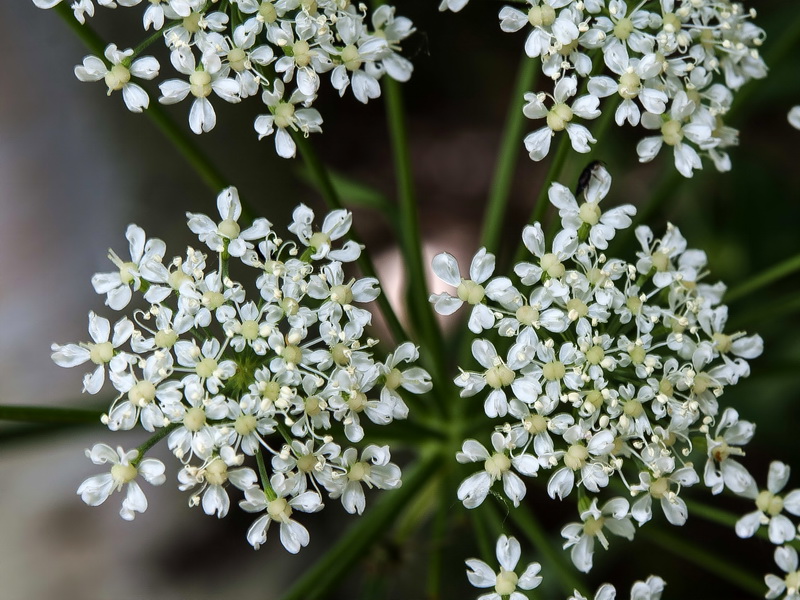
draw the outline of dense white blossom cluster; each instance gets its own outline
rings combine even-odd
[[[589,572],[596,541],[608,547],[607,533],[628,538],[652,517],[655,503],[673,525],[683,525],[689,515],[680,491],[703,480],[715,495],[724,489],[754,499],[758,493],[754,479],[737,459],[754,433],[754,426],[718,402],[725,389],[750,373],[747,361],[762,353],[762,338],[726,329],[727,307],[720,303],[726,287],[707,283],[706,253],[691,248],[674,225],[658,238],[644,225],[634,231],[641,247],[631,262],[604,253],[617,231],[629,227],[636,209],[629,204],[606,210],[600,205],[612,182],[603,166],[594,165],[578,199],[564,186],[555,182],[548,192],[559,213],[561,229],[548,241],[539,222],[525,227],[522,238],[531,258],[514,266],[515,279],[493,275],[494,257],[482,249],[474,256],[468,276],[462,276],[454,258],[446,253],[434,257],[433,270],[442,280],[456,288],[456,296],[445,293],[430,297],[439,314],[450,314],[466,303],[470,307],[469,329],[478,336],[471,351],[480,368],[463,371],[454,379],[463,397],[480,396],[486,416],[494,422],[489,449],[476,439],[467,439],[456,459],[462,463],[478,463],[482,468],[462,482],[457,495],[468,509],[480,505],[499,481],[504,496],[516,507],[527,493],[525,480],[546,472],[549,497],[565,499],[580,489],[580,520],[561,530],[575,566]],[[613,480],[635,500],[618,497],[602,500]]]
[[[765,37],[763,30],[752,23],[755,9],[746,10],[741,3],[727,0],[662,0],[645,5],[616,0],[527,0],[528,7],[503,7],[499,14],[501,30],[508,32],[526,31],[525,52],[532,59],[541,60],[543,72],[556,82],[552,95],[544,92],[526,94],[524,112],[529,119],[545,119],[545,125],[524,138],[531,159],[539,161],[548,154],[553,135],[566,130],[574,150],[585,154],[596,140],[587,128],[576,120],[593,120],[601,115],[600,101],[607,98],[605,110],[614,111],[616,125],[641,126],[654,133],[640,140],[636,149],[640,162],[651,162],[665,145],[673,149],[675,166],[682,175],[690,178],[694,170],[702,168],[702,157],[708,157],[720,172],[731,169],[726,149],[738,144],[738,132],[723,121],[737,90],[749,80],[765,77],[768,70],[758,51]],[[460,10],[467,2],[463,0],[443,0],[440,9]],[[585,93],[572,101],[578,91],[580,77]]]
[[[415,31],[410,19],[395,16],[395,9],[387,5],[379,6],[368,20],[366,7],[347,0],[232,0],[223,4],[206,0],[96,0],[98,5],[110,8],[146,6],[142,15],[144,30],[161,31],[178,77],[161,81],[159,102],[170,105],[190,98],[189,125],[195,134],[209,131],[215,127],[216,115],[211,99],[212,94],[231,104],[259,94],[268,113],[258,117],[254,125],[260,139],[274,134],[277,154],[287,158],[295,156],[296,148],[290,130],[306,135],[321,131],[322,117],[312,106],[321,83],[321,75],[329,74],[331,85],[343,96],[349,87],[362,104],[381,95],[379,80],[385,73],[399,81],[407,81],[413,72],[412,64],[400,54],[400,43]],[[161,67],[155,57],[139,55],[155,39],[151,38],[136,49],[119,50],[114,43],[107,47],[104,58],[89,56],[74,70],[80,81],[104,81],[110,93],[121,90],[127,107],[137,113],[149,106],[149,94],[135,81],[155,79]],[[82,23],[95,12],[94,0],[78,0],[72,3],[73,14]],[[32,0],[39,8],[52,8],[62,0]]]
[[[390,490],[401,485],[401,470],[392,462],[388,446],[352,445],[363,440],[367,422],[383,426],[409,414],[402,393],[424,393],[432,389],[428,372],[410,365],[419,355],[412,343],[404,343],[380,361],[375,357],[377,341],[364,335],[372,314],[360,306],[378,297],[377,279],[346,276],[344,264],[358,259],[362,246],[345,239],[351,225],[352,215],[343,209],[330,212],[317,230],[312,209],[302,205],[295,210],[290,230],[297,240],[282,240],[265,219],[258,219],[245,229],[238,222],[242,208],[235,188],[228,188],[218,196],[219,221],[202,214],[187,213],[189,227],[209,251],[188,247],[185,254],[165,263],[166,244],[131,224],[127,230],[131,258],[109,253],[115,270],[95,275],[91,283],[112,310],[130,312],[114,323],[91,312],[89,318],[90,343],[53,345],[53,360],[62,367],[92,365],[84,380],[84,390],[95,395],[109,379],[117,396],[103,420],[112,431],[141,427],[155,436],[141,448],[127,452],[99,444],[86,454],[97,464],[112,463],[111,472],[88,479],[78,489],[85,502],[95,506],[127,484],[121,515],[130,520],[148,504],[136,480],[139,474],[152,485],[164,482],[164,465],[154,459],[143,459],[144,451],[163,436],[182,467],[178,475],[181,490],[191,491],[190,505],[201,504],[205,513],[222,517],[229,511],[231,485],[245,492],[241,509],[260,514],[248,533],[248,541],[256,548],[265,541],[270,522],[278,521],[282,544],[292,553],[309,543],[308,531],[292,516],[295,511],[314,512],[323,508],[323,496],[340,500],[347,512],[361,514],[365,507],[364,486]],[[147,308],[128,309],[134,293],[142,295]],[[252,276],[248,285],[233,279],[238,270]],[[242,463],[254,455],[259,463],[258,473]]]

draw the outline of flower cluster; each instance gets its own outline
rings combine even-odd
[[[133,309],[114,324],[92,312],[89,317],[90,343],[53,345],[53,359],[59,366],[93,365],[84,378],[84,390],[95,395],[109,379],[117,396],[103,420],[112,431],[141,428],[155,435],[138,450],[127,452],[99,444],[86,454],[97,464],[112,463],[111,473],[91,478],[78,489],[87,504],[100,505],[113,491],[129,485],[121,516],[130,519],[148,505],[135,479],[140,474],[151,484],[163,483],[164,464],[142,456],[153,443],[163,438],[181,463],[180,488],[191,492],[190,503],[222,518],[229,510],[229,483],[244,492],[241,509],[260,514],[247,535],[256,549],[265,539],[271,521],[279,522],[282,544],[293,553],[309,542],[308,531],[293,518],[294,511],[313,512],[322,509],[323,496],[341,500],[346,511],[360,514],[365,508],[364,486],[389,489],[401,486],[401,470],[391,462],[390,448],[366,444],[361,451],[349,446],[364,439],[367,421],[381,426],[409,415],[402,390],[417,394],[431,390],[430,376],[422,368],[406,366],[418,358],[417,348],[405,342],[382,360],[375,358],[377,341],[364,335],[372,314],[360,306],[375,299],[379,292],[375,278],[349,278],[344,265],[359,258],[361,246],[345,239],[353,217],[345,210],[331,211],[316,230],[313,211],[302,204],[295,210],[290,228],[297,241],[283,241],[264,218],[244,229],[239,223],[241,205],[235,188],[227,188],[218,197],[219,222],[201,214],[187,213],[189,227],[210,252],[187,248],[186,254],[164,263],[166,245],[134,225],[127,227],[130,260],[109,253],[116,270],[95,275],[91,283],[113,311],[125,310],[138,291],[148,307]],[[253,273],[251,290],[231,277],[236,268]],[[243,465],[245,458],[255,456],[260,473]]]
[[[386,5],[378,7],[367,22],[365,6],[357,7],[348,0],[233,0],[222,5],[204,0],[159,0],[148,2],[143,14],[143,28],[162,32],[174,68],[180,77],[160,82],[160,103],[171,104],[190,98],[189,126],[197,134],[209,131],[216,125],[216,114],[210,99],[212,93],[227,102],[234,103],[260,94],[267,113],[255,119],[255,128],[260,138],[274,134],[277,153],[284,158],[294,157],[296,149],[290,135],[291,130],[305,135],[321,131],[322,117],[312,106],[321,83],[321,75],[329,73],[331,85],[343,96],[349,86],[362,104],[380,95],[379,79],[386,74],[399,81],[407,81],[413,72],[412,64],[400,54],[400,43],[415,31],[411,21],[404,17],[396,17],[394,8]],[[122,89],[124,102],[131,111],[140,112],[149,106],[149,96],[135,80],[151,80],[159,75],[160,65],[154,57],[137,57],[155,39],[151,37],[136,50],[120,50],[113,43],[105,50],[105,60],[89,55],[74,71],[81,81],[105,81],[109,94]],[[71,5],[76,18],[82,23],[95,11],[93,0],[78,0]],[[97,0],[98,5],[112,8],[138,6],[142,0]],[[32,0],[39,8],[52,8],[62,0]]]
[[[720,172],[731,169],[726,149],[738,143],[738,131],[723,122],[737,90],[751,79],[765,77],[767,70],[758,50],[764,39],[764,32],[750,21],[756,11],[744,9],[741,3],[724,0],[662,0],[646,11],[641,3],[632,7],[624,0],[527,0],[527,8],[503,7],[499,14],[501,30],[508,32],[526,31],[525,53],[532,59],[541,60],[543,72],[556,82],[552,95],[544,92],[526,94],[524,112],[529,119],[545,119],[547,124],[525,137],[525,145],[532,159],[538,161],[548,154],[552,136],[566,130],[574,150],[585,154],[596,140],[585,126],[575,122],[575,117],[589,121],[600,116],[600,99],[611,98],[604,109],[613,112],[617,125],[641,126],[655,133],[639,141],[636,149],[640,162],[652,161],[664,145],[672,147],[676,169],[687,178],[702,167],[701,156],[708,156]],[[462,0],[443,0],[440,9],[460,10],[467,3]],[[586,83],[587,94],[571,100],[578,92],[578,76]]]
[[[521,546],[517,539],[503,534],[498,539],[496,545],[496,557],[500,567],[498,574],[482,560],[472,558],[466,561],[468,579],[473,586],[479,588],[494,588],[494,592],[481,595],[477,600],[525,600],[529,597],[519,590],[531,590],[539,586],[543,578],[539,575],[542,566],[536,562],[530,563],[522,574],[518,575],[515,570],[521,556]],[[659,576],[649,576],[647,580],[634,583],[631,590],[631,600],[659,600],[666,584]],[[604,583],[597,591],[594,600],[614,600],[616,593],[614,586]],[[586,600],[586,597],[576,591],[566,600]]]
[[[501,421],[493,428],[490,450],[474,438],[466,440],[456,460],[484,466],[460,484],[458,497],[468,509],[482,503],[496,482],[501,481],[504,494],[516,507],[527,493],[524,479],[548,471],[547,493],[562,500],[581,487],[580,522],[566,526],[562,532],[575,564],[582,572],[591,569],[595,539],[607,548],[606,532],[632,539],[636,526],[651,520],[655,502],[673,525],[683,525],[688,511],[680,491],[702,479],[715,495],[725,488],[741,496],[756,497],[755,480],[737,459],[754,433],[754,425],[739,418],[735,410],[718,405],[724,389],[750,373],[747,361],[762,353],[761,337],[726,330],[727,309],[721,302],[725,286],[706,283],[706,255],[691,248],[673,225],[658,239],[645,225],[635,229],[641,248],[632,262],[607,256],[604,252],[617,231],[629,227],[635,207],[626,205],[604,211],[600,204],[612,182],[604,167],[593,165],[579,201],[564,185],[553,183],[548,196],[560,215],[561,229],[549,243],[539,223],[525,227],[522,238],[531,258],[514,266],[517,283],[506,277],[493,277],[494,257],[482,249],[475,255],[468,278],[462,277],[453,256],[440,253],[432,263],[438,277],[457,288],[456,297],[446,293],[430,297],[438,313],[449,314],[465,303],[471,306],[470,330],[491,337],[474,339],[471,352],[481,368],[463,371],[454,379],[463,397],[481,396],[486,417]],[[632,504],[620,497],[597,503],[613,478],[635,498]],[[694,448],[706,449],[699,470],[691,460]]]

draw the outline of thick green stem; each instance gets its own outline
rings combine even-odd
[[[442,336],[431,305],[428,299],[427,277],[423,257],[423,245],[420,233],[413,174],[400,84],[387,76],[383,81],[383,89],[387,111],[388,126],[393,154],[399,206],[401,245],[407,271],[407,295],[410,315],[414,318],[415,328],[417,333],[433,360],[434,376],[438,381],[443,381],[443,366],[445,354],[442,342]]]
[[[428,563],[427,598],[431,600],[441,598],[443,589],[447,588],[442,584],[443,578],[445,539],[447,530],[449,526],[452,502],[452,497],[447,493],[440,493],[436,512],[431,530],[429,557]],[[445,490],[449,492],[449,486],[445,486]]]
[[[363,558],[369,549],[386,531],[406,505],[410,502],[416,492],[422,488],[439,465],[441,459],[437,453],[431,453],[414,466],[405,478],[400,489],[383,493],[384,497],[352,526],[328,551],[314,566],[306,570],[304,574],[290,590],[283,596],[281,600],[313,600],[329,596],[333,586],[344,577],[351,573],[355,564]]]
[[[495,253],[498,249],[498,245],[506,212],[520,147],[522,146],[522,134],[526,120],[522,111],[524,104],[524,94],[534,86],[539,70],[539,61],[528,58],[523,52],[510,104],[491,186],[488,202],[484,216],[484,222],[480,245]]]
[[[747,295],[798,271],[800,271],[800,255],[796,255],[766,270],[759,275],[750,279],[727,292],[724,298],[725,302],[731,302]]]
[[[98,424],[103,413],[102,410],[75,409],[71,408],[28,406],[0,405],[0,420],[19,422],[43,424]]]

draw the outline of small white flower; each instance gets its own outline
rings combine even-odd
[[[321,498],[316,492],[308,491],[293,497],[289,496],[293,482],[281,473],[277,473],[269,480],[274,491],[268,494],[259,487],[245,489],[245,500],[240,502],[240,507],[247,512],[267,512],[253,523],[247,533],[248,542],[257,550],[266,540],[270,524],[274,521],[280,523],[280,540],[287,551],[296,554],[309,543],[310,537],[306,528],[291,517],[295,510],[308,513],[317,512],[323,508]]]
[[[539,466],[537,459],[531,455],[523,453],[517,456],[509,456],[508,446],[510,442],[501,433],[496,432],[490,437],[494,453],[490,454],[488,450],[476,440],[468,439],[463,442],[462,449],[456,456],[458,463],[483,462],[484,470],[471,475],[460,484],[456,495],[466,508],[475,508],[483,502],[495,481],[502,480],[504,493],[517,507],[526,494],[525,484],[517,474],[512,471],[512,467],[521,474],[532,477],[536,476]]]
[[[204,214],[186,212],[189,229],[198,235],[199,239],[208,245],[210,249],[219,252],[227,251],[231,256],[244,257],[247,252],[253,250],[253,245],[249,241],[262,239],[269,236],[271,225],[265,218],[257,218],[250,227],[242,231],[238,223],[242,210],[237,188],[229,187],[221,191],[217,198],[217,208],[222,221],[217,224]]]
[[[194,98],[189,116],[189,126],[196,135],[212,130],[216,124],[216,113],[207,97],[213,92],[228,102],[237,104],[240,100],[240,88],[236,80],[228,77],[231,68],[223,65],[219,56],[211,51],[203,54],[199,68],[190,47],[180,46],[171,51],[171,61],[176,70],[189,77],[188,82],[180,79],[170,79],[159,84],[162,95],[158,101],[164,104],[172,104],[182,101],[191,93]]]
[[[162,240],[155,238],[147,240],[143,229],[131,223],[126,230],[131,260],[127,262],[123,261],[113,250],[109,250],[109,258],[118,269],[116,272],[98,273],[92,277],[92,284],[97,294],[106,294],[106,305],[115,310],[121,310],[129,304],[133,292],[140,289],[142,282],[164,284],[168,282],[169,272],[161,262],[166,254],[166,245]],[[162,286],[153,286],[144,296],[149,302],[156,303],[163,301],[170,290]]]
[[[594,540],[599,540],[604,549],[608,549],[609,543],[603,529],[632,541],[635,534],[635,527],[632,522],[629,512],[629,502],[623,498],[617,497],[606,502],[601,510],[597,506],[597,498],[593,498],[590,507],[579,515],[583,523],[571,523],[562,528],[561,535],[567,540],[564,544],[564,549],[571,548],[571,558],[577,569],[587,574],[591,569],[593,562]]]
[[[800,490],[795,490],[783,497],[778,494],[785,486],[788,481],[790,470],[789,466],[777,461],[773,461],[769,468],[767,488],[754,495],[755,490],[749,489],[742,494],[756,501],[757,510],[742,517],[737,521],[735,529],[738,536],[742,538],[751,538],[762,525],[768,525],[769,540],[776,545],[780,545],[794,540],[797,535],[797,529],[790,519],[781,513],[785,510],[796,516],[800,516]]]
[[[131,76],[147,80],[155,78],[158,74],[160,66],[157,60],[152,57],[141,57],[132,62],[128,59],[134,54],[132,48],[120,52],[115,44],[109,44],[104,53],[107,60],[111,65],[109,69],[100,58],[91,55],[84,58],[82,65],[76,66],[74,71],[77,78],[82,81],[98,81],[103,78],[108,88],[108,95],[117,90],[122,90],[123,98],[128,109],[133,112],[138,113],[149,106],[149,95],[136,83],[131,82]]]
[[[574,150],[580,153],[589,153],[591,143],[597,142],[587,128],[573,122],[575,115],[584,119],[594,119],[601,115],[598,98],[590,94],[582,96],[568,106],[567,101],[577,93],[577,78],[573,76],[565,76],[556,83],[552,97],[553,105],[549,110],[545,105],[547,94],[526,93],[524,97],[527,103],[522,110],[528,119],[539,119],[546,118],[546,126],[526,136],[524,143],[531,159],[538,162],[546,157],[549,151],[552,137],[558,132],[566,130]]]
[[[483,561],[473,558],[465,561],[468,568],[467,577],[473,586],[479,588],[489,588],[494,587],[494,591],[480,596],[479,600],[527,600],[527,596],[516,589],[529,590],[538,587],[543,578],[538,574],[541,570],[541,564],[535,562],[529,564],[520,576],[515,571],[521,555],[520,544],[516,538],[502,535],[498,539],[496,545],[496,556],[501,568],[497,573]]]
[[[790,546],[782,546],[775,549],[774,558],[776,563],[787,575],[782,579],[774,574],[767,574],[765,577],[765,582],[769,589],[765,596],[769,600],[778,598],[785,592],[784,600],[800,600],[800,572],[798,569],[798,555],[796,550]]]
[[[94,343],[69,344],[63,346],[54,343],[51,347],[52,353],[51,358],[56,364],[62,367],[74,367],[89,361],[97,365],[93,372],[85,374],[83,381],[83,391],[93,394],[99,392],[105,380],[105,366],[109,365],[110,370],[118,372],[125,369],[129,361],[130,355],[116,350],[131,337],[135,326],[127,317],[123,317],[115,324],[112,338],[110,322],[106,319],[98,316],[93,312],[89,312],[89,331]]]
[[[740,421],[738,413],[735,409],[729,407],[725,409],[717,425],[715,438],[707,434],[708,456],[704,472],[704,483],[711,489],[713,494],[720,494],[725,486],[736,494],[753,498],[757,493],[757,487],[754,479],[744,466],[730,456],[743,456],[745,451],[740,447],[749,443],[755,432],[755,425],[747,421]]]
[[[432,265],[433,272],[443,281],[456,289],[456,296],[445,293],[431,295],[429,301],[433,303],[437,313],[444,315],[451,315],[462,306],[465,302],[473,306],[469,320],[469,329],[475,333],[479,333],[483,330],[491,328],[495,321],[493,312],[483,303],[484,297],[489,293],[493,292],[498,284],[502,286],[503,282],[497,280],[488,286],[481,285],[491,277],[495,267],[495,258],[493,254],[487,252],[485,248],[481,248],[472,259],[469,272],[470,279],[462,278],[456,258],[448,253],[440,253],[433,258]]]
[[[285,91],[284,83],[277,78],[273,85],[273,91],[265,89],[262,95],[262,100],[269,109],[271,114],[258,116],[254,123],[254,127],[260,139],[272,135],[275,131],[275,145],[277,154],[284,158],[293,158],[296,153],[296,145],[289,130],[300,132],[304,136],[321,131],[322,118],[319,112],[315,109],[308,107],[315,97],[304,94],[298,89],[294,90],[288,100],[283,99]],[[296,108],[299,104],[306,108]]]
[[[87,478],[79,487],[77,492],[85,503],[91,506],[99,506],[115,491],[121,491],[123,486],[127,486],[126,496],[123,501],[120,516],[126,520],[133,520],[136,512],[142,513],[148,508],[147,499],[135,479],[140,474],[150,485],[161,485],[165,480],[163,463],[156,459],[145,459],[137,463],[138,450],[125,451],[119,446],[116,451],[106,444],[95,444],[91,450],[86,449],[86,455],[96,465],[112,463],[111,472]]]
[[[391,456],[388,446],[369,445],[363,451],[359,461],[357,449],[351,448],[346,449],[337,464],[346,471],[334,480],[338,488],[330,494],[333,499],[341,497],[342,505],[349,514],[362,514],[365,508],[366,500],[362,484],[370,488],[375,487],[379,489],[395,489],[401,486],[401,471],[398,466],[390,462]]]

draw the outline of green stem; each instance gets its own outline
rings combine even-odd
[[[562,168],[571,147],[571,143],[569,137],[566,132],[562,132],[560,140],[555,154],[541,187],[534,206],[534,209],[529,220],[529,223],[541,221],[549,204],[548,199],[548,193],[552,182],[556,181]]]
[[[522,146],[522,135],[525,122],[525,118],[522,110],[524,105],[524,94],[534,86],[539,70],[539,61],[529,59],[524,52],[520,63],[504,130],[490,190],[488,202],[484,216],[484,224],[481,236],[481,245],[491,251],[497,251],[512,184],[520,147]]]
[[[103,410],[94,410],[52,407],[28,406],[0,405],[0,420],[30,423],[47,424],[93,424],[100,423]]]
[[[646,527],[639,530],[638,535],[682,559],[694,564],[724,579],[757,597],[762,597],[764,592],[764,585],[762,581],[748,574],[746,570],[737,565],[731,564],[730,560],[719,558],[717,554],[705,551],[700,545],[685,540],[678,536],[650,527]]]
[[[306,570],[304,574],[288,592],[283,596],[281,600],[313,600],[326,597],[336,583],[353,571],[353,566],[362,559],[371,546],[381,537],[418,490],[426,483],[439,465],[440,459],[438,454],[432,453],[418,462],[398,490],[384,492],[384,497],[344,534],[314,566]]]
[[[301,134],[293,133],[293,138],[301,154],[327,205],[332,209],[342,209],[343,205],[326,169],[310,142]],[[388,326],[397,343],[409,339],[387,298],[386,294],[382,292],[376,300],[386,320]],[[368,255],[362,252],[358,260],[358,264],[364,276],[377,279],[376,271],[372,262]],[[349,236],[354,241],[362,245],[355,231],[351,229]]]
[[[162,28],[161,30],[155,31],[153,33],[134,48],[133,55],[127,59],[132,62],[137,57],[148,47],[155,41],[158,39],[163,38],[167,31],[168,31],[176,25],[171,25],[171,26]]]
[[[604,138],[614,120],[617,107],[621,101],[621,97],[616,93],[612,98],[606,101],[600,118],[596,121],[592,131],[593,136],[597,141],[591,148],[590,152],[585,156],[587,164],[598,158],[599,154],[600,141]]]
[[[488,520],[489,515],[487,515],[488,507],[488,503],[485,503],[486,506],[482,506],[468,511],[471,518],[477,539],[479,552],[482,560],[490,565],[496,559],[495,554],[495,545],[496,539],[490,534]]]
[[[141,445],[137,447],[138,454],[136,459],[131,464],[136,467],[141,462],[148,451],[165,437],[180,426],[182,426],[182,423],[171,423],[171,424],[156,431],[154,435]]]
[[[384,77],[383,88],[387,112],[387,118],[397,183],[397,192],[399,204],[401,244],[407,270],[407,291],[411,316],[416,316],[416,332],[426,346],[434,368],[434,377],[440,381],[444,381],[443,366],[445,355],[441,334],[432,307],[428,299],[427,280],[423,257],[423,246],[420,233],[412,167],[400,84],[389,77]]]
[[[739,285],[727,293],[724,298],[725,302],[731,302],[736,300],[800,270],[800,253],[770,268],[758,275]]]
[[[564,554],[557,550],[560,544],[555,544],[547,535],[536,517],[528,506],[523,505],[510,510],[509,516],[535,546],[537,551],[542,558],[542,562],[547,563],[547,568],[557,576],[564,592],[570,594],[574,588],[586,596],[586,588],[582,581],[575,577],[571,566],[567,561]]]
[[[61,17],[85,45],[90,50],[95,54],[102,57],[108,44],[90,27],[86,25],[82,25],[75,19],[74,14],[68,3],[60,3],[54,7],[54,11]]]
[[[266,496],[269,501],[273,501],[277,499],[277,495],[271,485],[269,479],[261,448],[260,447],[256,455],[258,470],[262,485]]]
[[[430,545],[428,565],[427,598],[431,600],[441,598],[443,589],[442,578],[444,563],[445,538],[450,521],[449,517],[452,504],[452,496],[447,493],[439,493],[438,504],[429,541]],[[449,491],[449,486],[444,486],[445,490]]]

